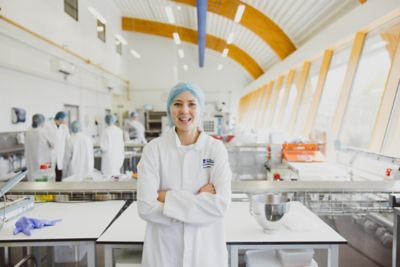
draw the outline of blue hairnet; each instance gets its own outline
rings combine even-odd
[[[177,96],[184,92],[188,92],[192,94],[197,100],[199,104],[200,107],[199,118],[198,122],[200,123],[201,121],[201,111],[203,110],[204,106],[204,95],[203,91],[199,88],[191,84],[187,83],[179,83],[176,85],[170,90],[167,101],[167,113],[169,122],[169,126],[174,126],[173,119],[172,121],[171,114],[171,106]]]
[[[67,115],[67,113],[63,111],[58,111],[60,112],[57,112],[55,116],[55,120],[62,120],[66,119]]]
[[[44,115],[40,114],[34,114],[32,118],[32,127],[35,128],[36,128],[44,124],[45,120],[45,119]]]
[[[139,113],[135,111],[130,113],[130,118],[137,118],[139,115]]]
[[[105,121],[107,125],[111,125],[115,124],[116,120],[115,116],[110,114],[109,114],[105,116]]]
[[[81,131],[81,124],[80,122],[76,120],[77,121],[73,121],[71,125],[71,129],[72,133],[77,133]]]

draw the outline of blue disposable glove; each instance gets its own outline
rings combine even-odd
[[[41,228],[45,226],[52,226],[61,221],[61,219],[53,220],[42,220],[33,218],[29,218],[24,216],[17,220],[15,224],[15,228],[13,232],[14,235],[19,234],[17,233],[23,232],[25,235],[30,236],[31,234],[31,230],[37,228]]]

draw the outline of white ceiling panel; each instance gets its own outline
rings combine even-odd
[[[330,22],[331,22],[347,12],[359,4],[358,0],[245,0],[241,1],[257,9],[266,16],[275,22],[285,33],[297,48],[302,45]],[[230,32],[234,32],[235,35],[233,43],[244,51],[256,61],[264,71],[280,61],[276,54],[265,41],[260,38],[257,34],[242,26],[226,18],[214,13],[208,12],[206,29],[207,33],[226,40]],[[171,1],[163,0],[112,0],[121,11],[124,16],[149,20],[165,23],[169,23],[167,17],[165,10],[166,5],[172,8],[175,19],[175,25],[195,30],[197,30],[197,20],[196,7]]]

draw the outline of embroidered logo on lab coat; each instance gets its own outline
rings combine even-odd
[[[203,168],[212,168],[210,167],[214,166],[214,161],[211,159],[203,159]]]

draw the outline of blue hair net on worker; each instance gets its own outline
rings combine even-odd
[[[139,113],[135,111],[130,113],[130,118],[135,119],[133,118],[137,118],[139,115]]]
[[[75,134],[81,131],[81,124],[80,122],[76,120],[77,121],[73,121],[71,124],[71,129],[72,133],[76,133]]]
[[[32,118],[32,127],[35,128],[36,128],[44,124],[45,120],[45,119],[44,115],[40,114],[34,114]]]
[[[116,117],[113,115],[109,114],[105,116],[105,121],[107,125],[111,125],[115,124],[116,120]]]
[[[176,85],[170,90],[167,101],[167,113],[169,125],[171,127],[175,126],[171,116],[171,107],[176,97],[180,95],[181,93],[188,92],[192,94],[197,100],[200,107],[200,108],[197,121],[198,122],[198,126],[200,126],[202,121],[202,112],[204,109],[204,94],[202,90],[196,86],[188,83],[179,83]]]
[[[57,112],[55,116],[55,120],[62,120],[66,119],[67,115],[67,113],[63,111],[58,111],[60,112]]]

